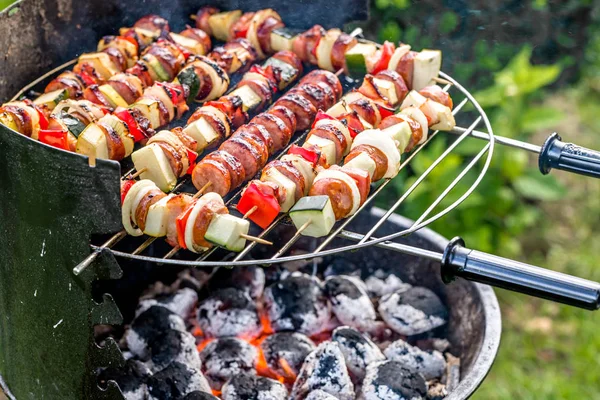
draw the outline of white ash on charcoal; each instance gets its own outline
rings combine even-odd
[[[334,396],[328,393],[321,390],[316,390],[309,393],[304,400],[339,400]]]
[[[186,332],[186,327],[182,318],[178,315],[165,307],[159,306],[152,306],[138,315],[133,321],[125,335],[125,339],[130,352],[143,360],[147,360],[150,357],[148,345],[158,339],[167,331],[172,330]]]
[[[416,346],[423,350],[427,351],[431,351],[435,350],[439,352],[444,353],[450,350],[451,344],[447,339],[439,338],[427,338],[416,341]]]
[[[165,295],[159,295],[153,298],[144,299],[139,302],[135,315],[137,316],[153,306],[160,306],[166,308],[180,316],[181,318],[186,319],[192,312],[198,301],[198,295],[193,289],[185,288],[177,291],[171,294]]]
[[[129,359],[125,363],[124,367],[120,368],[108,368],[102,371],[99,375],[100,382],[105,382],[109,380],[115,381],[118,385],[123,395],[126,400],[145,400],[148,396],[148,388],[146,384],[147,379],[151,376],[151,370],[143,363],[136,360]]]
[[[197,312],[198,324],[206,337],[218,337],[241,336],[248,339],[254,338],[261,334],[262,328],[258,314],[256,303],[246,292],[235,288],[226,288],[213,292],[210,296],[199,303]]]
[[[273,372],[280,376],[287,376],[290,371],[297,376],[303,363],[306,358],[316,347],[313,341],[303,334],[295,332],[281,332],[270,335],[261,342],[260,347],[262,351],[269,369]]]
[[[380,301],[378,310],[382,318],[389,327],[401,335],[411,336],[427,332],[446,324],[448,316],[448,312],[446,307],[435,293],[428,289],[423,287],[414,287],[405,291],[397,292],[383,297]]]
[[[201,360],[196,345],[196,339],[188,332],[183,332],[175,330],[167,330],[157,337],[152,341],[148,343],[149,357],[147,361],[150,368],[153,372],[159,371],[163,369],[173,362],[178,362],[199,370],[201,369]]]
[[[326,279],[325,286],[325,292],[332,305],[332,311],[340,322],[344,325],[350,326],[362,331],[368,331],[374,327],[376,318],[376,313],[373,304],[367,294],[365,284],[358,278],[346,275],[331,276]]]
[[[173,362],[166,368],[150,377],[147,381],[150,400],[174,400],[179,399],[195,391],[206,392],[210,392],[211,390],[206,379],[199,370],[190,367],[184,364],[177,362]]]
[[[437,381],[428,382],[427,400],[442,400],[448,395],[448,391],[445,385]]]
[[[385,360],[385,357],[377,345],[370,340],[366,335],[351,327],[339,327],[334,330],[332,336],[332,340],[338,344],[343,354],[348,369],[355,383],[360,383],[365,377],[367,366],[373,362]]]
[[[311,392],[317,390],[321,390],[334,396],[339,400],[351,400],[355,398],[354,386],[349,375],[343,354],[338,344],[330,341],[325,341],[318,346],[312,353],[308,355],[293,386],[290,400],[299,400],[303,399]]]
[[[376,297],[381,297],[394,292],[401,292],[409,289],[413,286],[403,281],[397,276],[393,274],[389,274],[384,277],[380,277],[376,274],[372,274],[364,280],[368,291],[371,296]]]
[[[388,346],[384,351],[385,356],[391,360],[399,362],[411,371],[418,372],[424,376],[426,380],[430,380],[442,377],[446,367],[446,362],[444,356],[439,351],[425,351],[409,344],[403,340],[397,340]]]
[[[425,399],[427,392],[427,386],[425,380],[422,375],[405,368],[402,364],[395,361],[387,360],[373,363],[368,366],[367,371],[362,387],[360,397],[361,400],[418,400]]]
[[[207,290],[212,293],[227,288],[234,288],[243,291],[255,300],[261,297],[265,286],[265,273],[263,269],[257,266],[245,266],[233,268],[216,268],[206,286]]]
[[[327,329],[331,316],[329,305],[323,290],[321,281],[315,277],[304,274],[295,274],[281,281],[270,285],[265,291],[264,299],[266,312],[272,328],[276,332],[290,330],[300,332],[310,336],[315,335]]]
[[[212,388],[216,390],[221,390],[222,385],[230,378],[241,373],[255,373],[255,369],[258,359],[258,352],[256,348],[240,338],[227,337],[229,338],[222,338],[211,341],[200,353],[203,366],[203,371]]]
[[[231,378],[222,386],[221,400],[287,400],[288,392],[285,386],[281,383],[275,380],[265,377],[247,374],[239,374]]]
[[[186,395],[182,400],[219,400],[219,398],[210,393],[198,391],[194,391]]]

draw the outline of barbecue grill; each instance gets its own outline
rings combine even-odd
[[[474,111],[456,116],[463,127],[451,131],[457,138],[442,154],[388,210],[374,211],[372,206],[377,196],[385,190],[391,180],[380,182],[356,215],[340,222],[328,237],[309,241],[291,227],[283,214],[270,226],[253,234],[275,242],[271,248],[251,241],[241,253],[231,254],[214,249],[199,255],[170,249],[160,239],[127,237],[121,226],[118,182],[131,171],[112,161],[98,160],[93,168],[85,157],[48,147],[0,126],[0,143],[4,157],[0,158],[2,219],[0,256],[2,260],[0,313],[5,317],[1,332],[0,383],[7,393],[20,397],[30,392],[35,396],[119,398],[118,388],[113,383],[100,390],[93,372],[96,368],[123,364],[116,342],[108,338],[102,349],[94,343],[93,325],[118,325],[132,317],[131,303],[122,302],[158,276],[167,276],[187,267],[226,267],[281,264],[336,255],[343,257],[357,250],[368,255],[376,247],[425,259],[415,274],[424,277],[438,275],[446,282],[461,277],[593,310],[600,307],[600,284],[591,282],[471,250],[458,238],[448,243],[423,228],[452,211],[478,187],[492,160],[494,148],[498,143],[539,154],[540,171],[546,175],[553,168],[600,178],[600,153],[563,143],[558,135],[552,135],[542,147],[495,136],[486,115],[471,94],[451,77],[441,72],[440,76],[456,102],[455,115],[469,104]],[[147,1],[147,8],[116,0],[80,4],[62,0],[52,5],[38,0],[26,0],[16,4],[2,14],[0,43],[9,50],[1,65],[5,73],[0,79],[0,95],[4,100],[37,87],[69,65],[69,58],[93,47],[100,35],[111,33],[116,26],[133,22],[150,10],[159,12],[175,26],[184,24],[188,15],[206,3]],[[460,280],[447,290],[440,285],[431,288],[446,295],[449,304],[459,303],[456,293],[464,294],[477,310],[477,316],[470,316],[452,308],[451,325],[469,324],[461,334],[478,338],[470,348],[463,345],[463,382],[448,398],[465,398],[473,392],[489,370],[499,341],[499,316],[494,297],[489,288]],[[450,152],[470,136],[482,140],[482,149],[415,222],[408,222],[393,214]],[[318,22],[327,28],[367,18],[366,1],[344,1],[344,7],[267,1],[243,2],[243,9],[276,8],[290,27],[305,28]],[[438,210],[440,203],[467,174],[479,167],[479,171],[470,188],[448,207]],[[403,169],[431,142],[448,133],[435,132],[402,162]],[[236,2],[209,2],[225,9],[240,8]],[[144,277],[136,275],[136,283],[130,281],[133,268],[144,272]],[[175,191],[190,190],[190,182],[182,181]],[[228,206],[237,203],[239,192],[227,198]],[[357,83],[345,80],[346,91]],[[293,142],[301,142],[306,134],[296,136]],[[61,65],[49,73],[43,73],[55,65]]]

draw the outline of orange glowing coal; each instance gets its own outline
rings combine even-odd
[[[216,340],[213,338],[209,338],[202,340],[197,346],[198,353],[199,352],[201,352],[208,344],[214,340]]]

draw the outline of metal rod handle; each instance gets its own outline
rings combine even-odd
[[[454,238],[448,245],[445,250],[442,261],[442,278],[448,283],[458,276],[466,279],[495,286],[574,306],[590,310],[596,310],[600,308],[600,284],[561,273],[507,259],[463,247],[465,242],[460,238]]]
[[[539,160],[539,165],[540,171],[544,174],[548,174],[553,168],[591,177],[600,178],[600,152],[581,147],[571,143],[562,142],[561,138],[557,133],[553,133],[545,142],[540,153]]]

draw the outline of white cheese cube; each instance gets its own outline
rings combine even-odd
[[[178,181],[172,169],[167,158],[161,148],[158,144],[150,144],[132,153],[132,157],[136,170],[140,171],[144,169],[146,170],[140,175],[142,179],[148,179],[154,182],[162,191],[167,192],[171,191]]]
[[[336,146],[334,142],[328,139],[322,138],[315,135],[311,135],[302,147],[306,147],[307,144],[311,144],[318,147],[323,155],[325,156],[327,163],[331,165],[336,164]]]

